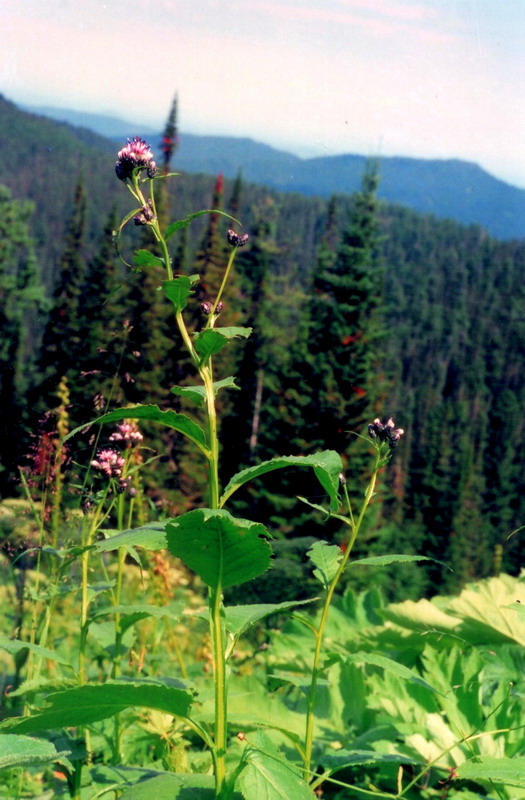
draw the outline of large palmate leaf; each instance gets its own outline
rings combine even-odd
[[[316,578],[320,581],[325,589],[327,589],[338,571],[343,555],[341,548],[335,545],[330,545],[326,542],[321,540],[314,543],[314,544],[307,553],[307,555],[312,563],[316,568],[313,573]]]
[[[192,292],[195,284],[199,279],[199,275],[184,276],[186,275],[180,275],[171,280],[163,282],[162,287],[166,298],[174,304],[176,313],[183,311]]]
[[[63,751],[59,753],[51,742],[23,736],[11,734],[0,734],[0,769],[42,764],[55,761],[60,758],[69,754],[69,751]]]
[[[266,733],[259,731],[250,735],[250,743],[245,754],[247,765],[241,773],[237,783],[245,800],[315,800],[316,796],[313,791],[302,778],[298,768],[287,760],[274,745]]]
[[[206,437],[203,429],[187,416],[170,410],[162,411],[157,405],[138,405],[114,410],[76,428],[64,437],[64,442],[76,434],[95,424],[102,424],[130,419],[138,419],[156,422],[181,433],[186,436],[208,455],[208,451],[206,443]]]
[[[199,405],[203,404],[206,398],[206,391],[203,385],[185,386],[177,386],[171,387],[170,391],[174,394],[195,402]],[[237,390],[241,387],[236,386],[234,377],[230,377],[214,382],[212,386],[214,396],[216,396],[219,390],[223,388],[232,388]]]
[[[312,468],[317,478],[330,498],[330,507],[336,510],[339,506],[339,476],[342,470],[342,463],[339,454],[334,451],[327,450],[306,456],[285,456],[277,457],[253,467],[245,469],[234,475],[224,490],[221,499],[221,507],[236,490],[246,483],[258,477],[275,470],[290,467],[299,467]]]
[[[525,788],[525,756],[510,758],[499,758],[484,756],[479,756],[474,760],[466,761],[457,768],[457,777],[462,780],[483,781],[487,781],[493,783]]]
[[[270,534],[262,524],[242,519],[237,519],[224,510],[196,509],[166,524],[168,548],[172,554],[178,557],[209,586],[215,588],[226,588],[246,582],[264,573],[270,565],[271,549],[267,540]]]
[[[195,348],[203,364],[211,356],[221,351],[225,345],[234,338],[247,338],[251,333],[252,329],[250,328],[232,326],[232,327],[213,328],[208,328],[195,335]]]
[[[51,728],[85,725],[108,718],[131,707],[143,707],[155,709],[177,716],[184,717],[188,715],[193,699],[193,693],[180,682],[172,680],[169,684],[160,680],[149,679],[132,681],[120,680],[108,681],[103,684],[88,684],[49,695],[47,699],[49,705],[39,713],[29,717],[7,719],[0,723],[0,727],[22,733],[30,733]]]
[[[0,634],[0,649],[5,651],[14,656],[24,650],[28,650],[32,652],[38,657],[56,662],[68,666],[72,666],[70,660],[54,651],[45,647],[16,639],[10,639],[6,636]]]

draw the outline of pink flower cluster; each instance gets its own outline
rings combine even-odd
[[[91,466],[105,475],[109,478],[118,478],[122,475],[122,471],[125,464],[125,460],[118,451],[109,448],[98,451],[97,458],[91,461]]]
[[[126,443],[128,445],[137,444],[143,440],[143,436],[136,425],[133,422],[125,421],[118,425],[115,432],[110,435],[109,440],[112,441],[118,441]]]
[[[127,145],[118,152],[115,170],[118,178],[124,182],[131,178],[135,169],[143,170],[147,170],[148,177],[153,178],[157,171],[157,167],[150,147],[145,140],[135,136],[132,140],[128,139]]]

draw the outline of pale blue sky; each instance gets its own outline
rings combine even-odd
[[[163,124],[175,90],[180,94],[180,128],[189,132],[248,136],[301,155],[348,153],[467,159],[478,163],[493,174],[525,188],[525,0],[231,0],[155,0],[0,0],[3,35],[0,69],[1,91],[11,100],[39,105],[47,104],[116,115],[152,125]]]

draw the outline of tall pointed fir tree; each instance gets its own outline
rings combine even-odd
[[[363,477],[369,457],[355,433],[363,433],[367,423],[379,413],[377,404],[384,387],[378,377],[377,368],[382,331],[380,312],[382,288],[382,272],[378,262],[378,203],[376,195],[378,176],[376,164],[369,164],[364,174],[361,191],[355,196],[348,221],[342,232],[335,259],[330,258],[325,249],[321,247],[321,260],[313,278],[310,295],[305,304],[286,374],[282,375],[281,388],[267,408],[262,442],[265,453],[304,454],[327,448],[336,450],[342,455],[350,488],[361,492]],[[276,522],[297,532],[301,531],[303,517],[296,501],[282,501],[277,509]],[[291,493],[304,495],[315,490],[302,473],[290,486]]]
[[[26,443],[22,427],[26,405],[26,394],[32,371],[32,345],[39,313],[46,305],[44,290],[39,280],[37,264],[29,229],[29,220],[33,212],[33,205],[29,201],[13,200],[9,189],[0,185],[0,328],[2,332],[0,347],[0,494],[4,496],[9,493],[17,476],[16,470]]]
[[[85,332],[83,348],[78,363],[80,373],[77,383],[78,391],[82,393],[82,407],[86,420],[93,414],[93,406],[97,410],[122,401],[123,395],[121,383],[126,380],[123,368],[127,327],[124,323],[128,312],[125,302],[127,289],[122,278],[118,256],[115,250],[113,235],[117,224],[116,211],[111,209],[100,238],[98,251],[88,264],[79,313],[81,324]]]
[[[163,173],[166,174],[170,171],[172,157],[178,146],[178,130],[177,126],[178,106],[178,95],[175,94],[163,134],[161,145],[163,165]]]
[[[33,406],[39,416],[58,405],[56,392],[62,379],[76,377],[78,370],[78,365],[84,345],[85,332],[80,312],[86,269],[84,241],[86,218],[86,196],[82,177],[79,177],[74,193],[72,213],[66,228],[63,251],[59,262],[52,300],[52,306],[43,334],[38,362],[40,380]]]

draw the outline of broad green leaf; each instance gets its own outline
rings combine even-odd
[[[162,618],[164,617],[179,621],[181,614],[175,612],[169,607],[161,607],[145,604],[131,604],[114,606],[103,609],[93,615],[93,619],[116,614],[120,614],[120,628],[122,632],[137,622],[150,617]]]
[[[405,563],[421,561],[432,561],[439,564],[449,570],[453,571],[447,564],[431,557],[417,555],[395,554],[387,554],[383,555],[361,558],[350,562],[350,566],[360,565],[361,566],[384,566],[396,563]]]
[[[0,769],[41,764],[52,762],[68,754],[69,750],[58,753],[54,745],[50,742],[33,738],[11,734],[0,734]]]
[[[403,754],[387,754],[374,751],[350,751],[342,749],[334,753],[321,756],[320,762],[324,767],[328,768],[331,774],[338,770],[354,766],[367,764],[401,763],[408,764],[414,764],[421,763]]]
[[[162,282],[162,287],[166,298],[174,304],[176,312],[178,313],[183,311],[192,292],[195,284],[199,279],[199,275],[186,276],[180,275],[171,280]]]
[[[176,395],[186,398],[202,406],[206,398],[205,386],[198,385],[200,386],[187,386],[189,387],[175,386],[169,390]],[[237,390],[241,387],[236,386],[234,377],[229,377],[213,383],[213,392],[215,397],[221,388],[232,388]]]
[[[381,668],[396,675],[401,678],[412,682],[424,687],[433,692],[440,694],[438,690],[432,686],[422,678],[413,670],[391,659],[381,655],[363,652],[359,652],[354,654],[345,654],[343,660],[349,663],[363,663]]]
[[[315,800],[316,796],[313,791],[302,778],[297,767],[289,762],[276,748],[266,733],[259,731],[250,735],[250,742],[245,753],[247,765],[240,774],[237,784],[246,800]]]
[[[195,212],[180,220],[175,221],[167,227],[164,236],[166,241],[178,230],[183,228],[190,224],[194,219],[207,214],[217,214],[228,218],[240,225],[242,224],[235,218],[229,214],[218,209],[206,209]]]
[[[458,766],[456,770],[458,779],[464,780],[481,781],[489,781],[499,784],[503,784],[516,787],[525,788],[525,756],[521,756],[512,758],[500,758],[485,756],[479,756],[476,761],[470,760]]]
[[[214,787],[214,776],[199,774],[162,774],[140,781],[123,792],[120,800],[144,800],[151,797],[157,800],[215,800],[216,795]],[[232,800],[237,800],[241,795],[235,794]]]
[[[181,682],[173,681],[169,684],[160,680],[146,679],[130,681],[122,680],[108,681],[103,684],[89,684],[49,695],[46,699],[50,705],[39,713],[29,717],[7,719],[0,723],[0,728],[9,729],[23,733],[32,733],[40,730],[90,724],[110,717],[130,707],[143,707],[155,709],[177,716],[184,717],[188,715],[193,698],[192,692],[185,688]]]
[[[10,639],[6,636],[0,634],[0,649],[4,650],[14,656],[25,649],[35,653],[36,656],[62,664],[71,667],[71,663],[68,659],[52,650],[42,646],[15,639]]]
[[[179,558],[209,586],[215,588],[226,588],[246,582],[264,573],[270,566],[271,549],[267,539],[270,535],[262,524],[235,518],[225,510],[197,509],[166,523],[168,548],[172,554]]]
[[[241,636],[250,627],[257,622],[273,614],[280,613],[301,605],[308,604],[318,599],[316,598],[299,601],[288,601],[276,604],[261,604],[230,606],[225,608],[226,629],[236,637]]]
[[[94,424],[102,424],[121,421],[127,419],[139,419],[158,422],[185,435],[207,454],[206,436],[202,428],[187,416],[170,410],[162,411],[157,405],[138,405],[114,410],[76,428],[65,436],[63,440],[65,442],[74,435],[84,430]]]
[[[454,597],[448,602],[446,611],[462,619],[458,633],[473,644],[486,644],[510,642],[525,646],[525,620],[516,614],[515,610],[507,607],[518,601],[525,604],[525,582],[509,575],[502,575],[467,585],[458,597]]]
[[[334,451],[327,450],[306,456],[281,456],[262,463],[256,466],[245,469],[233,476],[223,492],[220,505],[222,506],[236,490],[246,483],[260,476],[275,470],[290,467],[302,467],[313,468],[317,478],[330,497],[330,505],[335,511],[339,506],[339,475],[342,470],[342,464],[340,456]]]
[[[330,545],[324,541],[316,541],[307,553],[310,560],[316,568],[313,573],[316,578],[321,582],[326,590],[335,576],[340,565],[343,554],[342,550],[337,545]]]
[[[134,256],[134,265],[140,268],[144,267],[157,266],[164,267],[164,261],[160,258],[151,253],[149,250],[144,249],[140,249],[135,251]]]
[[[165,522],[161,523],[152,523],[148,525],[133,529],[125,530],[102,541],[96,542],[94,548],[96,552],[101,552],[112,551],[122,547],[130,548],[141,547],[151,550],[156,550],[165,549],[167,545],[165,529]]]
[[[195,335],[195,349],[203,363],[211,356],[221,351],[226,344],[233,338],[247,338],[251,333],[252,329],[250,328],[231,326],[233,327],[213,328],[208,328]]]

